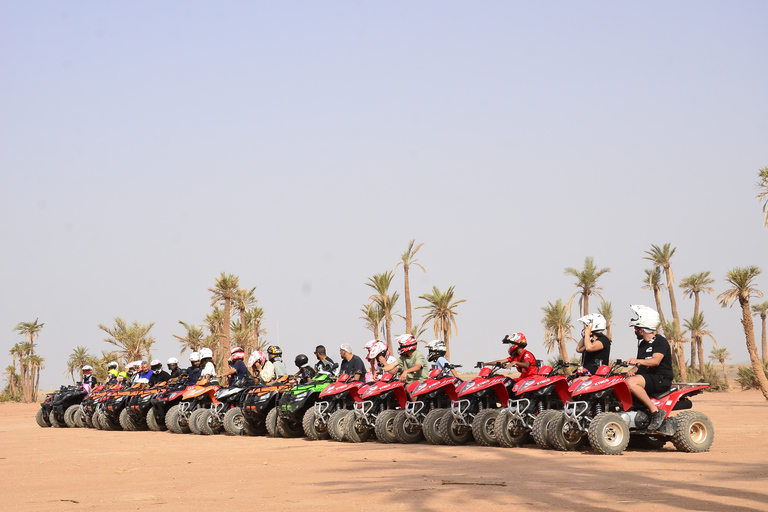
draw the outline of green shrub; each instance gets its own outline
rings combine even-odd
[[[735,379],[739,384],[743,390],[752,389],[759,389],[759,385],[751,365],[746,366],[742,366],[738,368],[738,374]],[[768,362],[763,360],[763,371],[768,379]]]
[[[15,395],[10,392],[10,386],[6,386],[0,394],[0,402],[9,402],[7,401],[21,402],[22,397],[20,392]]]
[[[727,391],[728,389],[726,382],[721,370],[710,364],[705,364],[703,375],[698,368],[692,367],[688,367],[688,382],[695,382],[708,383],[710,386],[708,391],[717,392]]]

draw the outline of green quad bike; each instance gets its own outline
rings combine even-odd
[[[324,372],[319,372],[310,381],[304,384],[298,384],[283,393],[280,399],[278,411],[277,429],[280,436],[288,438],[301,437],[305,435],[303,421],[305,413],[312,410],[321,392],[335,380],[334,376]]]

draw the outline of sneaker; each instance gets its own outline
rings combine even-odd
[[[651,415],[651,421],[648,427],[648,431],[657,431],[663,422],[666,417],[666,411],[660,409]]]

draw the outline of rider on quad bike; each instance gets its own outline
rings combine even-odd
[[[448,370],[454,378],[459,379],[458,373],[455,368],[445,357],[447,350],[445,342],[440,339],[436,339],[427,344],[428,352],[428,361],[433,363],[433,368],[441,371]]]
[[[378,380],[383,372],[384,366],[396,362],[396,360],[390,353],[386,343],[379,340],[371,340],[363,347],[368,351],[366,358],[369,364],[369,373],[366,374],[365,382],[374,382]]]
[[[427,361],[423,354],[417,350],[417,340],[410,334],[398,336],[395,340],[398,344],[398,350],[400,357],[392,363],[384,365],[383,371],[388,372],[392,372],[399,367],[402,371],[399,377],[400,382],[405,382],[409,384],[415,381],[422,382],[428,378],[429,372]]]
[[[577,320],[585,325],[582,333],[582,337],[577,346],[576,351],[583,354],[581,366],[594,375],[600,366],[609,364],[611,341],[605,334],[607,323],[605,317],[601,314],[597,313],[587,315]]]
[[[521,375],[515,381],[533,376],[538,372],[538,363],[535,357],[531,352],[527,350],[527,339],[523,333],[519,332],[507,335],[503,338],[502,343],[511,345],[508,351],[509,357],[489,362],[482,363],[483,366],[488,366],[503,365],[507,367],[512,366],[516,366]]]

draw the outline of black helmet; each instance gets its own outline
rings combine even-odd
[[[300,354],[296,356],[295,361],[296,366],[301,367],[302,367],[308,363],[308,359],[307,355],[303,354]]]
[[[280,347],[275,345],[268,347],[267,352],[268,355],[270,360],[271,360],[276,357],[282,356],[282,351]]]

